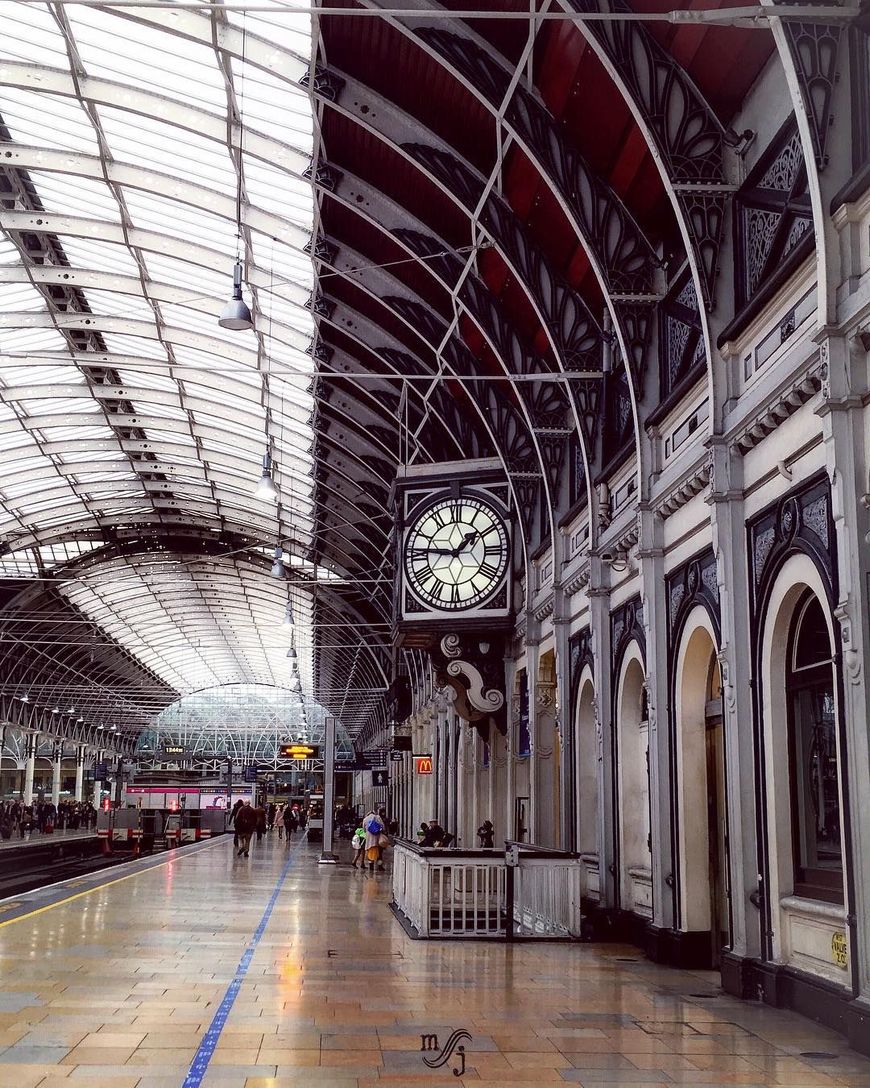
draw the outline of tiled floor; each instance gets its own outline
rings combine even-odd
[[[375,1085],[603,1086],[718,1085],[870,1088],[870,1062],[847,1050],[838,1037],[797,1016],[718,996],[715,976],[656,968],[628,947],[412,942],[387,912],[388,876],[317,866],[315,849],[302,845],[295,856],[202,1080],[203,1088],[364,1088]],[[143,872],[96,890],[0,927],[0,1088],[180,1088],[272,895],[286,858],[286,845],[276,839],[252,848],[250,859],[236,859],[227,840],[173,858],[168,864]],[[421,1032],[437,1032],[441,1043],[458,1027],[469,1032],[466,1076],[453,1077],[454,1060],[434,1072],[422,1063]],[[835,1060],[801,1059],[801,1051],[831,1051]]]

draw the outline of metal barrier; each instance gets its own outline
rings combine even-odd
[[[582,866],[578,855],[539,849],[525,844],[507,843],[505,852],[426,849],[403,840],[394,841],[392,909],[409,923],[417,936],[426,938],[469,937],[509,940],[542,938],[571,939],[580,937],[581,915]]]

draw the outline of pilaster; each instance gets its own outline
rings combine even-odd
[[[720,437],[709,439],[711,454],[711,486],[710,499],[713,550],[716,555],[721,624],[721,644],[718,652],[723,694],[723,723],[725,746],[731,930],[733,952],[739,956],[757,956],[760,951],[760,915],[750,898],[758,892],[757,820],[754,770],[753,711],[750,685],[752,669],[747,650],[752,645],[749,619],[748,572],[743,484],[743,461],[738,449]]]
[[[870,668],[870,647],[868,585],[870,578],[870,517],[868,511],[865,411],[862,404],[868,389],[867,371],[870,358],[859,336],[850,344],[845,337],[823,329],[819,336],[823,362],[827,361],[828,379],[823,388],[823,402],[817,413],[821,416],[829,477],[831,481],[832,511],[836,532],[839,597],[834,612],[840,631],[841,666],[843,679],[841,716],[846,745],[845,759],[841,756],[842,789],[847,812],[845,826],[851,865],[847,870],[847,915],[850,919],[850,956],[855,984],[863,999],[870,1000],[870,929],[866,926],[870,913],[870,739],[867,734],[870,717],[866,679]]]
[[[638,505],[638,558],[640,566],[646,645],[645,667],[648,711],[648,760],[650,811],[650,851],[652,878],[653,924],[661,928],[672,928],[675,924],[674,893],[673,806],[674,802],[671,763],[671,740],[668,729],[669,669],[667,634],[668,628],[662,520],[647,502]]]

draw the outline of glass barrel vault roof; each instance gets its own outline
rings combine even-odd
[[[258,549],[280,540],[296,555],[305,555],[312,538],[312,317],[313,270],[306,250],[314,220],[313,187],[305,177],[314,143],[311,101],[300,81],[311,65],[310,18],[254,12],[103,8],[4,1],[0,6],[0,533],[8,564],[35,575],[46,566],[31,560],[66,541],[89,541],[83,552],[116,537],[190,531],[241,534]],[[217,683],[286,683],[287,631],[279,629],[289,589],[243,556],[152,555],[119,557],[74,574],[67,566],[59,591],[180,693]],[[237,248],[236,209],[241,186],[240,250],[255,329],[244,332],[222,330],[217,319],[229,293]],[[253,496],[267,446],[273,457],[279,504]],[[298,629],[311,621],[310,596],[292,582],[289,590]],[[300,640],[299,662],[303,688],[312,676],[309,639]]]

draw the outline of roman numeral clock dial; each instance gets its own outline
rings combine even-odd
[[[409,587],[418,598],[434,608],[447,611],[469,610],[482,604],[498,589],[505,576],[510,558],[507,529],[501,516],[482,500],[472,497],[444,498],[432,504],[419,514],[409,528],[405,541],[405,573]]]

